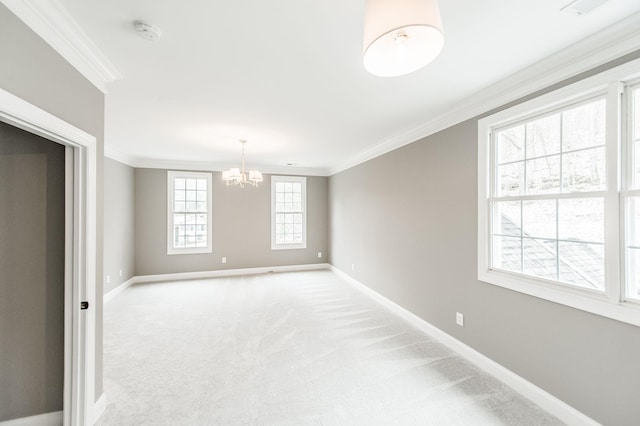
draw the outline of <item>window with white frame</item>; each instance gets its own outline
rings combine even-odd
[[[212,186],[211,173],[205,172],[192,172],[168,171],[168,209],[167,254],[183,254],[208,253],[212,252],[211,211],[212,202],[211,192]]]
[[[272,245],[272,249],[297,249],[306,248],[306,177],[280,176],[271,176],[271,224],[272,230],[271,235]]]
[[[631,323],[640,325],[640,258],[640,87],[634,80],[640,73],[640,61],[635,61],[479,120],[478,276],[480,280]]]

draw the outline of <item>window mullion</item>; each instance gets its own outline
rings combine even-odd
[[[621,285],[622,278],[621,271],[621,242],[620,201],[619,193],[621,172],[620,167],[621,125],[621,98],[623,91],[623,84],[617,81],[609,84],[606,105],[606,165],[607,187],[605,199],[605,289],[609,300],[613,303],[618,303],[622,300]]]

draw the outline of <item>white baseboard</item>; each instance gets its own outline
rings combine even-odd
[[[54,412],[20,418],[0,422],[0,426],[59,426],[63,425],[63,414],[62,410],[57,412]]]
[[[542,389],[448,334],[366,286],[331,264],[329,268],[345,281],[372,298],[429,336],[435,339],[477,366],[506,384],[521,394],[568,424],[573,425],[599,425],[599,423]]]
[[[324,269],[328,269],[330,264],[324,263],[317,264],[293,265],[234,269],[194,272],[178,273],[138,276],[134,277],[135,283],[165,281],[183,280],[209,278],[231,276],[259,274],[271,272],[285,272]]]
[[[131,285],[138,283],[186,280],[232,276],[262,274],[272,272],[288,272],[329,269],[330,265],[326,263],[294,265],[246,268],[193,272],[163,274],[151,275],[135,276],[110,291],[103,296],[103,303],[107,303]]]
[[[94,406],[93,413],[92,424],[95,424],[100,418],[104,412],[107,406],[108,402],[107,398],[105,393],[102,393],[102,394],[95,403]]]
[[[135,282],[136,277],[132,277],[123,283],[104,294],[103,299],[103,304],[105,304],[111,300],[119,294],[125,290]]]

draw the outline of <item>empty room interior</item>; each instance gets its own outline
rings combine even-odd
[[[326,1],[0,0],[0,426],[168,425],[639,425],[640,415],[640,0],[388,0]]]

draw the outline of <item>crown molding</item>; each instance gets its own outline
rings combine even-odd
[[[105,142],[104,149],[104,156],[129,166],[134,167],[136,162],[136,158],[114,148],[109,144]]]
[[[115,67],[90,39],[68,12],[57,0],[1,0],[3,4],[45,41],[96,87],[103,93],[107,93],[107,84],[123,78]]]
[[[237,164],[196,161],[168,160],[133,157],[114,148],[107,144],[105,144],[104,156],[134,168],[144,168],[174,170],[195,171],[222,171],[232,167],[237,167]],[[317,168],[267,165],[253,164],[252,169],[257,169],[266,174],[300,175],[305,176],[329,176],[329,169]]]
[[[423,138],[475,117],[580,74],[636,51],[640,50],[640,13],[636,13],[603,30],[528,67],[478,92],[457,107],[420,125],[407,129],[398,135],[380,141],[372,147],[362,151],[351,159],[335,167],[330,168],[330,175],[336,174]]]

